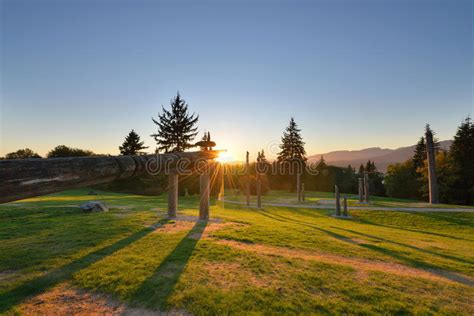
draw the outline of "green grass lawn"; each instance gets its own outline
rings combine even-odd
[[[426,213],[363,211],[352,211],[353,220],[333,219],[330,210],[322,210],[269,207],[259,210],[231,204],[211,206],[211,218],[220,221],[192,222],[189,216],[197,216],[198,197],[180,198],[180,216],[187,220],[166,221],[166,197],[147,197],[103,192],[97,196],[87,196],[87,190],[76,190],[53,195],[0,205],[0,313],[22,313],[24,304],[33,297],[63,284],[94,293],[105,294],[128,306],[163,311],[175,310],[198,314],[310,314],[474,314],[474,213]],[[109,212],[84,214],[76,206],[87,200],[103,200],[112,208]],[[325,198],[332,194],[308,193],[308,197]],[[273,192],[267,199],[279,198]]]
[[[341,198],[346,196],[348,201],[348,206],[370,206],[393,207],[422,208],[474,208],[473,206],[440,204],[432,205],[426,202],[422,202],[414,200],[385,197],[371,196],[369,204],[359,203],[358,195],[350,194],[341,194]],[[305,202],[298,202],[297,199],[296,192],[292,192],[280,190],[270,190],[267,194],[262,196],[262,203],[269,203],[294,204],[305,204],[309,205],[320,204],[329,200],[334,200],[334,192],[321,192],[309,191],[305,192]],[[226,190],[226,200],[232,201],[245,202],[247,198],[242,194],[238,194],[238,190]],[[256,196],[251,196],[251,202],[256,203]]]

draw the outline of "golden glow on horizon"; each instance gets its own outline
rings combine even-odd
[[[218,162],[223,163],[233,162],[236,160],[226,151],[221,151],[218,156],[215,160]]]

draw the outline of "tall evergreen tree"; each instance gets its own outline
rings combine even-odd
[[[150,135],[154,137],[157,143],[159,151],[170,152],[181,152],[194,146],[191,142],[193,141],[197,134],[197,126],[196,126],[199,117],[194,112],[191,116],[188,112],[188,105],[178,92],[175,98],[171,100],[170,105],[171,109],[169,111],[162,106],[163,113],[159,114],[157,120],[152,118],[153,122],[158,126],[158,130],[156,134]]]
[[[280,145],[281,150],[278,154],[278,158],[277,158],[279,162],[285,161],[298,160],[303,162],[307,160],[305,151],[304,147],[304,143],[300,134],[301,130],[298,128],[296,123],[293,118],[291,118],[288,126],[283,134],[282,141]]]
[[[365,169],[363,164],[361,162],[361,164],[358,171],[359,176],[360,176],[364,173]]]
[[[376,172],[377,170],[376,165],[375,167],[375,163],[370,160],[368,160],[364,169],[364,171],[366,171],[370,173]]]
[[[327,165],[325,160],[322,154],[319,161],[317,164],[318,171],[319,170],[326,169],[327,167]]]
[[[426,145],[424,137],[422,136],[416,145],[412,159],[412,165],[415,171],[420,169],[424,167],[424,162],[426,158]]]
[[[453,202],[470,205],[474,204],[474,124],[468,116],[459,126],[453,142],[451,146],[449,155],[453,171],[454,183],[452,186],[452,195]]]
[[[123,143],[119,148],[121,154],[124,155],[135,155],[139,154],[141,150],[148,148],[149,147],[144,146],[144,142],[140,140],[140,136],[132,129],[126,137]]]

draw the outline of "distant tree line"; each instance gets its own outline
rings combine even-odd
[[[339,167],[328,165],[322,156],[316,164],[307,161],[303,138],[294,118],[291,118],[283,134],[277,159],[270,163],[266,158],[263,150],[258,153],[257,162],[250,165],[250,188],[253,195],[256,191],[256,164],[269,166],[261,175],[263,195],[270,189],[290,190],[294,191],[296,187],[296,173],[300,173],[306,190],[333,192],[336,183],[342,193],[358,194],[358,179],[363,177],[364,172],[368,172],[371,195],[427,200],[428,194],[428,181],[426,161],[426,144],[423,136],[417,144],[412,158],[402,163],[390,165],[386,175],[378,172],[375,163],[369,160],[365,165],[361,164],[357,171],[353,166]],[[440,149],[439,143],[435,138],[436,166],[440,198],[441,202],[474,205],[474,125],[468,116],[459,126],[450,149],[446,151]],[[157,132],[149,136],[154,138],[157,145],[156,152],[181,152],[196,146],[193,142],[198,133],[197,129],[198,115],[189,113],[188,105],[179,93],[170,101],[169,109],[163,107],[157,118],[152,118],[152,122],[157,126]],[[110,190],[143,194],[158,194],[167,189],[167,176],[159,176],[152,178],[144,177],[115,181],[103,186]],[[142,155],[147,148],[133,129],[128,134],[119,149],[122,155]],[[46,158],[94,156],[92,151],[60,145],[47,152]],[[199,193],[199,176],[194,174],[180,177],[179,193],[184,194],[185,189],[189,194]],[[22,159],[31,158],[38,159],[42,157],[30,149],[26,148],[6,154],[5,159]],[[244,191],[246,175],[227,175],[226,186]],[[213,180],[212,194],[217,194],[221,181],[220,177]],[[202,139],[210,141],[210,133],[206,132]],[[433,132],[428,124],[425,131]],[[288,172],[292,167],[294,172]]]
[[[98,156],[98,155],[89,150],[74,148],[63,145],[58,145],[47,153],[46,158],[56,158],[71,157],[94,156]],[[39,158],[43,158],[39,154],[28,148],[20,149],[14,152],[8,153],[6,154],[5,159],[18,159]]]
[[[462,122],[458,128],[452,144],[448,150],[441,150],[439,145],[435,141],[436,155],[436,169],[440,201],[444,203],[467,205],[474,205],[474,124],[469,117]],[[429,192],[428,185],[428,172],[426,158],[426,146],[424,137],[421,137],[417,144],[412,158],[402,163],[399,163],[388,166],[387,174],[385,178],[385,183],[388,196],[400,198],[411,198],[423,200],[427,200]],[[430,125],[426,125],[426,130],[431,131]]]

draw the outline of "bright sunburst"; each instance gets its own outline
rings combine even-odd
[[[234,158],[226,151],[221,151],[218,156],[215,160],[218,162],[222,163],[233,162],[234,160]]]

